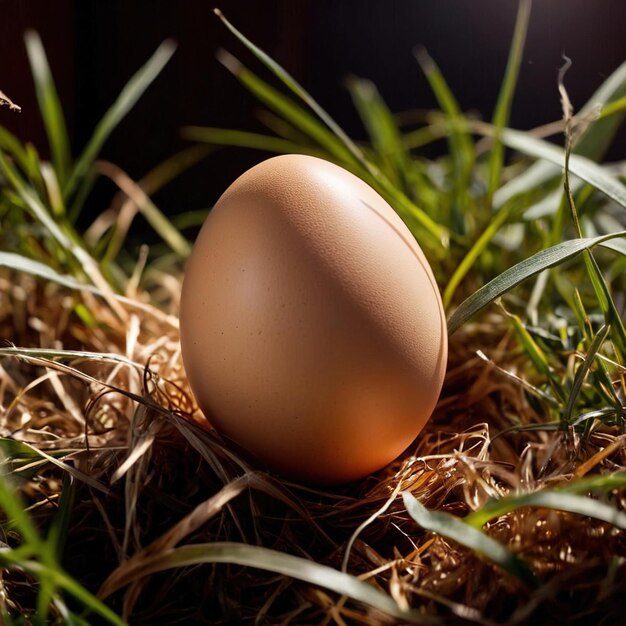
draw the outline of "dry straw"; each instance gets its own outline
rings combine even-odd
[[[123,89],[76,160],[72,159],[60,105],[40,39],[28,32],[26,42],[42,116],[50,144],[51,164],[0,126],[0,338],[0,444],[5,472],[1,479],[0,616],[2,623],[121,623],[384,624],[621,623],[625,588],[626,472],[624,418],[626,334],[620,312],[624,307],[624,164],[599,165],[626,109],[626,63],[615,70],[576,116],[559,77],[566,118],[526,134],[506,128],[529,19],[530,1],[521,0],[505,77],[491,124],[463,113],[435,62],[423,50],[417,55],[442,110],[392,116],[373,84],[353,77],[347,85],[370,138],[368,145],[355,144],[298,83],[219,14],[224,23],[283,90],[277,89],[223,50],[217,57],[266,107],[259,117],[276,135],[194,126],[183,133],[198,142],[136,182],[114,164],[96,160],[101,146],[173,54],[172,42],[164,43]],[[177,317],[183,264],[190,242],[150,199],[151,194],[221,144],[322,155],[361,176],[399,211],[429,256],[451,312],[449,366],[442,395],[428,427],[401,457],[372,477],[330,490],[295,484],[270,473],[215,432],[196,407],[182,368]],[[109,208],[82,234],[75,223],[97,176],[106,176],[121,189]],[[157,261],[142,247],[134,258],[125,249],[126,236],[140,214],[161,237],[165,250]],[[419,148],[446,137],[449,153],[434,161],[421,156]],[[566,130],[566,151],[544,139],[547,135]],[[505,146],[527,157],[508,162]],[[199,223],[197,214],[185,217],[187,226]],[[0,103],[16,106],[0,91]]]

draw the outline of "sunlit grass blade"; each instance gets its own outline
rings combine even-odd
[[[494,128],[494,143],[489,157],[487,195],[489,205],[492,197],[499,185],[504,157],[504,147],[501,141],[500,136],[503,128],[507,125],[522,58],[530,14],[531,0],[520,0],[515,27],[504,77],[496,105],[492,121]]]
[[[402,142],[406,150],[413,150],[423,147],[438,140],[446,137],[448,131],[446,125],[443,123],[433,123],[426,126],[405,133],[402,137]]]
[[[15,253],[0,251],[0,267],[4,267],[16,270],[62,285],[71,289],[82,290],[84,289],[98,295],[104,295],[97,287],[80,281],[69,275],[61,274],[52,268],[42,263]]]
[[[32,188],[23,180],[18,172],[0,150],[0,170],[5,178],[22,200],[35,219],[43,225],[47,231],[54,239],[77,259],[80,261],[86,260],[87,254],[76,241],[78,236],[71,237],[57,224]]]
[[[523,507],[540,507],[569,512],[596,519],[609,523],[621,529],[626,531],[626,514],[606,504],[587,497],[555,490],[543,490],[531,493],[509,496],[499,499],[489,501],[479,510],[470,514],[464,518],[467,525],[476,528],[480,528],[489,521],[505,514]],[[619,482],[623,488],[623,477]],[[591,488],[586,486],[585,491]]]
[[[409,623],[431,625],[443,623],[439,618],[427,616],[420,612],[402,608],[389,596],[373,586],[353,576],[307,559],[259,546],[236,543],[216,542],[212,543],[185,545],[142,560],[132,569],[123,570],[121,575],[113,574],[104,584],[99,593],[99,597],[106,597],[120,588],[134,581],[139,576],[144,576],[169,569],[209,563],[231,563],[260,569],[291,577],[329,590],[365,604]]]
[[[35,31],[30,30],[25,33],[25,40],[27,52],[35,85],[37,98],[41,115],[48,138],[52,160],[58,178],[61,185],[65,184],[68,178],[71,161],[69,142],[65,121],[62,109],[52,75],[40,37]]]
[[[309,148],[305,145],[295,143],[289,140],[269,135],[244,131],[207,127],[192,127],[183,127],[181,133],[183,138],[195,141],[204,142],[213,145],[235,146],[261,150],[281,154],[305,153],[321,157],[324,153],[312,146]]]
[[[381,159],[382,167],[389,163],[393,181],[399,185],[405,184],[410,178],[407,171],[410,162],[398,128],[390,111],[374,84],[368,80],[353,77],[348,80],[348,88],[356,108],[371,140],[376,153]]]
[[[582,156],[572,154],[569,161],[569,171],[591,185],[622,206],[626,208],[626,187],[613,175],[600,165]],[[543,140],[531,136],[526,133],[505,128],[502,132],[502,141],[510,147],[535,158],[544,159],[560,167],[565,163],[565,151],[561,148]]]
[[[508,220],[510,215],[509,205],[505,205],[502,209],[495,214],[493,218],[474,244],[459,264],[447,282],[443,294],[443,306],[447,309],[451,303],[456,290],[463,279],[483,252],[489,243],[502,227]]]
[[[589,250],[584,250],[583,256],[590,280],[607,324],[613,326],[613,341],[616,349],[622,360],[626,359],[626,330],[607,283],[595,259]]]
[[[332,118],[315,100],[288,72],[254,44],[229,22],[219,9],[214,9],[215,13],[236,38],[288,88],[309,106],[309,107],[340,140],[350,153],[369,170],[369,165],[358,147]]]
[[[497,209],[514,196],[531,188],[536,187],[560,175],[564,158],[557,165],[544,161],[539,161],[496,191],[493,200],[493,208]],[[614,136],[620,122],[619,117],[614,117],[611,124],[604,124],[602,120],[590,123],[579,138],[572,152],[596,161],[601,158]],[[626,92],[626,61],[615,70],[593,94],[580,111],[579,116],[591,115],[596,110],[622,97]]]
[[[519,317],[508,312],[505,312],[511,321],[516,335],[521,346],[539,373],[543,375],[549,382],[556,396],[561,402],[565,402],[566,398],[566,394],[562,385],[549,362],[545,353],[533,338],[529,331],[526,328]]]
[[[165,66],[173,54],[176,47],[173,41],[167,39],[157,49],[145,65],[138,70],[125,86],[116,100],[106,113],[98,124],[90,140],[77,160],[68,181],[63,190],[66,199],[73,194],[80,182],[91,167],[106,140],[115,128],[133,107],[139,99]]]
[[[454,173],[453,181],[454,187],[454,198],[452,204],[450,221],[451,229],[464,235],[465,225],[463,214],[466,208],[469,187],[476,156],[473,142],[463,114],[452,92],[435,61],[430,57],[424,49],[417,49],[416,57],[445,115],[449,130],[448,139],[450,156],[452,160]]]
[[[191,245],[163,212],[159,209],[138,184],[134,181],[122,170],[112,163],[104,161],[98,161],[95,165],[96,171],[106,176],[116,183],[121,190],[134,202],[138,210],[167,245],[178,255],[185,258],[191,254]]]
[[[522,282],[544,270],[553,267],[573,258],[584,250],[589,249],[606,241],[620,237],[626,237],[626,231],[591,238],[573,239],[543,250],[508,269],[479,289],[464,301],[453,313],[448,322],[448,331],[451,335],[462,325],[491,302]]]
[[[626,96],[626,62],[624,62],[612,73],[594,93],[585,105],[580,110],[578,117],[584,117],[588,115],[598,115],[598,119],[589,124],[573,147],[573,152],[595,161],[599,161],[603,157],[614,138],[617,131],[624,118],[624,111],[617,111],[618,107],[614,103]],[[608,110],[609,114],[603,113]]]
[[[536,587],[538,582],[527,564],[501,544],[473,526],[450,514],[438,511],[429,511],[410,492],[402,492],[404,504],[408,513],[420,527],[455,541],[488,559],[512,575],[531,587]]]
[[[32,275],[63,286],[73,290],[86,291],[105,299],[113,297],[119,302],[136,309],[150,312],[154,314],[155,310],[151,305],[117,294],[113,294],[109,291],[103,290],[97,286],[83,282],[69,275],[60,273],[45,264],[15,253],[0,251],[0,267],[5,267]],[[164,321],[168,316],[163,316]],[[175,320],[169,320],[173,324]]]
[[[368,163],[366,167],[349,152],[340,140],[313,116],[293,101],[263,81],[247,69],[236,59],[226,52],[222,52],[217,56],[225,66],[258,98],[271,109],[279,114],[318,143],[337,162],[365,180],[384,196],[411,228],[421,234],[420,242],[441,253],[443,248],[447,247],[449,239],[447,229],[433,220],[425,211],[418,207],[399,189],[388,180],[379,170]],[[297,151],[306,152],[306,147]]]
[[[323,124],[310,113],[288,97],[264,81],[238,61],[235,57],[224,51],[219,51],[218,60],[252,93],[269,108],[280,115],[316,142],[347,167],[353,168],[359,162],[340,140]]]
[[[626,472],[621,471],[607,474],[596,475],[588,478],[582,478],[574,480],[559,488],[559,492],[576,493],[586,493],[594,491],[603,492],[626,488]]]
[[[198,144],[184,149],[154,167],[136,183],[121,170],[110,163],[105,163],[104,167],[122,182],[123,186],[134,192],[130,197],[121,189],[113,201],[112,207],[119,201],[119,215],[127,212],[128,205],[137,206],[132,198],[139,202],[138,211],[147,206],[147,211],[144,215],[148,221],[156,215],[156,226],[160,226],[170,239],[169,247],[175,246],[181,254],[188,255],[188,243],[174,222],[174,218],[168,220],[154,204],[149,197],[184,172],[198,163],[214,150],[213,146]],[[120,274],[121,284],[126,281],[117,263],[118,256],[122,248],[132,221],[116,219],[112,226],[103,255],[99,257],[103,266],[110,272]],[[95,170],[99,171],[104,162],[100,161]],[[89,234],[84,236],[89,242]],[[103,242],[92,243],[96,245]]]
[[[626,97],[622,97],[612,101],[602,108],[595,122],[595,124],[604,119],[626,111]]]
[[[181,231],[190,228],[201,226],[205,220],[210,210],[209,208],[185,212],[172,217],[172,223]]]
[[[610,325],[604,325],[597,333],[590,345],[586,357],[576,372],[565,408],[563,409],[562,420],[569,423],[576,400],[581,389],[586,376],[592,365],[598,352],[601,348],[609,333],[610,329]]]

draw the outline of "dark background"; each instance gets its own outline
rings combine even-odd
[[[359,139],[364,134],[342,82],[349,73],[373,79],[393,111],[434,106],[435,102],[413,56],[413,47],[423,44],[438,63],[464,109],[478,110],[487,119],[491,114],[505,66],[517,7],[516,0],[238,0],[192,1],[0,0],[0,88],[24,109],[19,116],[0,109],[0,122],[24,140],[31,140],[45,154],[45,135],[40,122],[22,37],[27,26],[38,30],[46,48],[65,112],[75,155],[85,143],[93,128],[128,79],[167,36],[180,44],[174,58],[106,144],[102,157],[114,161],[136,179],[186,144],[178,135],[181,125],[204,125],[261,130],[253,114],[257,104],[215,58],[216,49],[226,47],[256,71],[260,67],[211,12],[216,3],[237,27],[293,74],[350,134]],[[575,62],[566,79],[573,105],[582,105],[604,78],[626,58],[626,0],[535,0],[511,125],[526,129],[561,117],[555,77],[564,52]],[[212,155],[156,195],[157,204],[169,214],[210,206],[239,173],[267,155],[229,147]],[[106,207],[114,190],[101,188],[89,206],[93,213]],[[611,155],[614,159],[625,155],[618,144]]]

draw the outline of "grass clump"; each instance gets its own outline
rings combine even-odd
[[[295,80],[217,13],[270,77],[265,79],[222,50],[217,57],[261,102],[268,134],[195,127],[182,130],[195,144],[135,182],[115,165],[97,160],[101,145],[171,57],[173,46],[166,41],[128,83],[76,160],[70,153],[63,115],[41,42],[32,32],[26,43],[50,148],[51,162],[0,126],[0,332],[0,445],[4,470],[0,480],[1,538],[0,608],[4,623],[310,623],[523,624],[534,620],[618,623],[622,613],[626,482],[624,419],[626,340],[623,323],[626,188],[624,163],[602,164],[626,108],[626,64],[617,68],[576,115],[571,109],[561,73],[559,83],[564,119],[526,133],[507,128],[531,4],[521,0],[504,80],[491,123],[465,114],[434,60],[421,50],[416,55],[439,102],[439,110],[394,116],[373,84],[353,76],[347,84],[370,140],[355,143]],[[334,490],[318,490],[274,477],[228,446],[198,413],[181,366],[177,316],[181,269],[191,243],[150,199],[150,194],[219,145],[320,155],[354,172],[380,192],[406,221],[430,259],[444,295],[451,338],[449,366],[444,391],[431,422],[406,453],[376,475]],[[157,262],[144,250],[133,259],[123,246],[130,224],[140,213],[158,233],[171,253]],[[110,208],[81,233],[76,222],[98,176],[110,177],[120,189]],[[427,160],[419,148],[446,139],[444,156]],[[564,147],[545,139],[563,131]]]

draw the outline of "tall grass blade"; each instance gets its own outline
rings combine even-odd
[[[53,164],[60,184],[64,185],[68,179],[71,158],[68,135],[62,109],[43,45],[39,36],[34,30],[28,30],[25,34],[25,41],[27,53],[35,85],[36,93],[40,111],[48,139]]]
[[[46,541],[52,550],[56,555],[57,560],[61,562],[64,553],[71,516],[73,508],[76,489],[75,488],[75,483],[69,474],[65,474],[63,478],[63,485],[61,491],[58,508],[47,535]]]
[[[261,569],[297,579],[321,587],[363,603],[408,623],[429,625],[442,624],[440,619],[428,616],[416,611],[402,608],[389,596],[373,586],[353,576],[307,559],[259,546],[239,543],[217,542],[211,543],[186,545],[175,549],[168,550],[139,562],[132,569],[122,570],[122,575],[113,574],[104,584],[99,593],[99,597],[105,597],[140,577],[169,569],[209,563],[231,563]]]
[[[310,148],[305,145],[299,144],[283,138],[251,132],[219,128],[190,126],[182,129],[181,133],[183,138],[200,142],[205,142],[212,145],[234,146],[261,150],[279,154],[303,153],[318,156],[324,156],[323,152],[312,146]]]
[[[545,353],[537,343],[522,322],[518,316],[507,312],[509,319],[511,319],[515,333],[520,344],[537,370],[548,380],[557,398],[562,402],[566,402],[566,394],[564,389],[549,362]]]
[[[461,282],[493,238],[500,230],[503,225],[508,221],[510,214],[510,209],[508,204],[494,215],[491,221],[459,264],[448,281],[444,290],[442,299],[444,307],[447,309],[451,303],[455,292]]]
[[[4,127],[0,126],[0,151],[8,153],[15,161],[22,170],[27,171],[29,167],[28,156],[21,142],[11,133]]]
[[[452,206],[452,212],[451,221],[453,229],[462,234],[464,230],[464,222],[463,213],[466,207],[469,186],[475,159],[475,148],[463,114],[452,92],[435,61],[430,57],[424,49],[417,49],[416,57],[446,117],[449,130],[448,140],[454,171],[454,192],[455,196]]]
[[[556,165],[543,161],[537,162],[518,176],[508,182],[495,192],[492,205],[495,210],[516,195],[524,192],[528,189],[538,186],[558,176],[562,170],[563,160]],[[573,149],[573,153],[584,156],[595,161],[599,160],[612,140],[621,120],[617,117],[612,119],[612,124],[605,124],[598,121],[590,124],[583,132]],[[591,115],[594,110],[600,109],[613,101],[622,97],[626,92],[626,61],[614,71],[594,93],[580,111],[579,116]]]
[[[222,51],[218,56],[219,60],[260,100],[314,140],[322,147],[339,163],[363,179],[381,193],[405,221],[424,237],[419,242],[428,244],[431,249],[441,252],[441,248],[447,247],[449,238],[446,229],[435,221],[423,210],[417,206],[400,190],[387,179],[379,170],[368,163],[365,168],[362,162],[355,159],[353,155],[340,140],[313,116],[289,98],[264,82],[228,53]],[[300,148],[296,152],[306,152],[307,148]]]
[[[16,567],[39,578],[45,578],[75,598],[90,612],[98,615],[114,626],[128,626],[125,622],[112,610],[66,573],[56,564],[23,559],[15,554],[16,551],[0,551],[0,562],[6,567]]]
[[[369,166],[362,152],[333,119],[295,79],[283,68],[248,39],[228,21],[219,9],[214,9],[215,13],[225,25],[246,48],[286,86],[309,106],[309,107],[341,141],[353,156],[369,170]]]
[[[579,393],[586,376],[592,365],[598,352],[601,348],[609,333],[610,329],[610,325],[604,325],[598,332],[590,345],[586,356],[583,362],[578,369],[575,375],[569,395],[567,403],[563,411],[562,418],[564,422],[569,422],[571,417],[574,406]]]
[[[626,208],[626,187],[613,175],[600,165],[580,155],[572,154],[569,161],[569,171],[591,185],[622,206]],[[565,163],[565,150],[545,141],[531,136],[526,133],[505,128],[502,133],[502,141],[511,148],[518,150],[532,157],[548,161],[560,167]]]
[[[500,136],[503,129],[508,123],[513,97],[521,63],[530,14],[531,0],[520,0],[514,32],[504,77],[495,109],[492,122],[494,127],[494,143],[490,155],[488,167],[489,173],[487,195],[489,205],[492,197],[499,185],[504,158],[504,148]]]
[[[62,274],[45,264],[15,253],[6,252],[0,251],[0,267],[4,267],[29,274],[63,286],[73,290],[86,291],[105,299],[113,297],[118,301],[128,306],[154,314],[156,310],[148,304],[140,302],[135,299],[111,293],[91,284],[83,282],[67,274]]]
[[[397,185],[401,185],[409,181],[408,170],[410,163],[402,138],[392,114],[374,84],[369,80],[354,78],[348,80],[348,88],[356,108],[371,140],[376,153],[381,157],[383,167],[388,164],[392,179]]]
[[[88,172],[101,149],[103,145],[115,128],[133,107],[168,62],[175,50],[176,46],[172,40],[166,40],[157,49],[145,65],[141,67],[127,83],[116,100],[98,124],[89,142],[78,159],[67,183],[63,190],[65,199],[72,195],[79,183]]]
[[[626,96],[626,62],[624,62],[611,74],[595,92],[579,112],[578,117],[582,117],[595,114],[600,111],[598,119],[589,125],[573,147],[573,152],[598,162],[604,155],[613,140],[618,129],[624,118],[625,113],[623,110],[617,113],[611,105]],[[607,108],[612,115],[602,114]]]
[[[219,51],[218,59],[248,90],[273,111],[280,115],[316,142],[347,167],[353,169],[359,162],[340,140],[323,124],[316,117],[300,106],[294,101],[264,81],[238,61],[235,57],[224,51]]]
[[[18,531],[21,536],[23,543],[30,545],[34,550],[44,555],[49,555],[49,551],[47,547],[41,539],[37,530],[27,511],[21,496],[15,488],[14,490],[5,472],[3,467],[0,471],[0,509],[4,512],[9,523]]]
[[[584,250],[583,256],[588,273],[595,293],[607,324],[613,326],[613,337],[614,345],[622,360],[626,357],[626,330],[620,314],[616,306],[607,283],[595,259],[589,250]]]
[[[95,165],[97,171],[114,181],[127,196],[132,199],[138,210],[161,238],[176,254],[184,258],[188,257],[191,252],[191,245],[160,209],[154,203],[138,184],[134,181],[122,170],[112,163],[104,161],[98,161]]]
[[[623,471],[606,474],[598,475],[587,478],[583,478],[575,480],[559,488],[559,492],[576,493],[586,493],[594,491],[603,492],[626,488],[626,472]]]
[[[468,525],[475,528],[480,528],[489,521],[505,514],[523,507],[539,507],[565,511],[600,520],[611,524],[622,530],[626,530],[626,514],[608,505],[591,498],[555,490],[543,490],[536,492],[511,496],[495,500],[490,500],[479,510],[466,516],[465,520]]]
[[[568,240],[547,249],[543,250],[503,272],[497,277],[479,289],[464,301],[453,313],[448,322],[448,331],[450,335],[477,313],[490,303],[517,285],[546,269],[553,267],[573,258],[584,250],[589,249],[618,237],[626,237],[626,230],[597,237]]]
[[[407,512],[420,527],[455,541],[492,561],[509,573],[531,587],[536,587],[538,583],[529,567],[523,560],[516,556],[505,547],[475,527],[452,515],[438,511],[429,511],[410,492],[403,492],[403,499]]]

